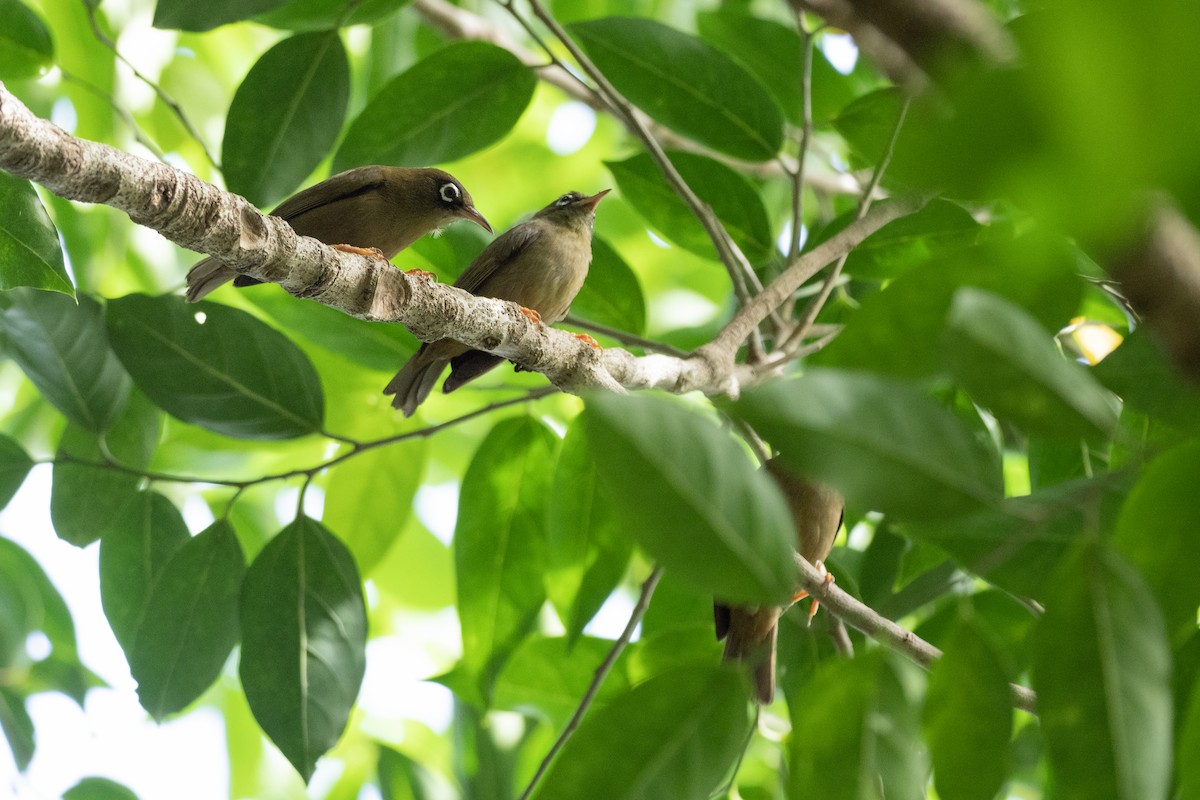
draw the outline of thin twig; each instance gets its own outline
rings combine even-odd
[[[526,788],[520,796],[519,800],[528,800],[532,794],[540,780],[548,770],[554,759],[574,733],[594,700],[608,674],[630,641],[637,626],[646,612],[653,594],[663,572],[662,568],[656,566],[643,583],[640,594],[625,628],[603,661],[597,668],[594,676],[573,715],[542,761]]]
[[[802,125],[799,132],[798,151],[796,165],[792,175],[792,228],[788,253],[788,263],[794,262],[800,253],[803,218],[803,196],[806,156],[813,133],[812,109],[811,98],[813,53],[815,36],[805,28],[801,13],[797,11],[797,27],[802,37],[803,51],[801,82],[802,108]]]
[[[59,70],[64,80],[78,85],[85,90],[106,102],[131,130],[135,140],[153,154],[159,161],[163,159],[164,153],[157,145],[146,136],[131,114],[126,110],[117,104],[110,94],[89,81],[60,67]]]
[[[862,220],[870,209],[874,195],[890,162],[910,104],[910,98],[907,94],[902,101],[899,113],[883,155],[872,174],[871,178],[864,190],[859,202],[855,220]],[[802,320],[783,349],[793,348],[805,337],[830,296],[841,275],[842,270],[849,256],[848,252],[837,261],[824,282],[820,293],[809,305]]]
[[[430,437],[446,429],[506,407],[534,401],[559,392],[555,386],[548,386],[533,390],[519,397],[495,402],[476,410],[439,424],[370,441],[362,442],[340,436],[335,439],[351,445],[350,449],[313,466],[241,480],[215,478],[158,472],[131,467],[117,461],[111,454],[102,448],[103,461],[91,461],[64,453],[40,463],[80,465],[138,476],[148,480],[166,483],[191,483],[233,487],[241,491],[256,485],[299,477],[310,478],[321,472],[368,451],[400,442]]]
[[[658,166],[670,185],[684,200],[705,228],[730,276],[739,300],[743,304],[749,300],[752,290],[756,293],[762,289],[761,281],[748,261],[709,206],[701,201],[679,173],[657,140],[634,110],[633,105],[615,88],[575,42],[557,20],[539,0],[528,0],[533,13],[566,48],[576,62],[638,139],[642,141],[648,153]]]
[[[221,166],[208,149],[199,133],[189,120],[180,104],[167,94],[159,85],[144,74],[119,51],[115,43],[103,32],[96,17],[99,3],[84,2],[90,26],[96,39],[104,46],[113,52],[114,56],[131,70],[133,75],[152,89],[156,95],[178,119],[185,130],[196,142],[208,160],[216,170],[221,171]]]
[[[685,358],[689,356],[689,352],[666,343],[644,338],[628,332],[568,314],[564,321],[568,325],[581,328],[611,338],[624,344],[640,347],[647,351],[660,353],[680,358]]]

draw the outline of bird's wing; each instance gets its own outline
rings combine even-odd
[[[290,222],[315,208],[328,205],[367,193],[378,191],[384,184],[383,172],[378,166],[367,166],[346,171],[305,189],[287,199],[271,212],[273,216],[280,217]]]
[[[475,294],[493,274],[514,260],[541,235],[541,227],[531,220],[515,226],[490,243],[455,282],[454,286]]]

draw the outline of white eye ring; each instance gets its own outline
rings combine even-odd
[[[447,203],[453,203],[461,199],[461,192],[456,184],[450,183],[444,183],[440,189],[440,195],[443,201]]]
[[[558,199],[555,204],[556,206],[561,207],[568,205],[572,202],[575,198],[573,194],[566,194]]]

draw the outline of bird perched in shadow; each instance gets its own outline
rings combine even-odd
[[[387,260],[426,234],[460,219],[470,220],[491,233],[491,226],[475,207],[470,195],[460,182],[447,172],[432,168],[408,168],[385,166],[364,166],[339,173],[294,195],[279,205],[271,214],[287,221],[297,233],[350,252],[373,255],[375,249]],[[231,279],[237,287],[261,282],[239,274],[215,258],[207,258],[194,265],[187,275],[187,300],[194,303]]]
[[[838,492],[825,484],[800,477],[783,466],[776,457],[764,463],[763,470],[772,477],[786,499],[792,518],[797,541],[797,551],[824,573],[823,561],[831,550],[843,520],[844,500]],[[757,699],[764,704],[770,703],[774,695],[777,625],[782,608],[774,606],[745,607],[729,606],[714,600],[714,616],[718,640],[725,639],[724,661],[743,661],[750,666]],[[808,595],[802,590],[793,598],[794,602]],[[832,576],[825,572],[827,582],[832,582]],[[816,611],[815,599],[812,612]]]
[[[590,196],[569,192],[492,241],[453,285],[475,295],[516,302],[533,322],[540,320],[552,324],[563,319],[585,280],[592,256],[591,245],[595,208],[609,189]],[[504,358],[471,348],[450,338],[424,344],[384,389],[384,394],[395,395],[393,403],[407,418],[428,395],[447,365],[452,369],[442,388],[447,394],[498,365]]]

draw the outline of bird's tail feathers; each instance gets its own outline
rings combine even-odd
[[[405,417],[411,417],[415,410],[428,396],[448,363],[446,359],[429,356],[427,348],[423,345],[392,379],[382,392],[387,395],[395,395],[392,406],[401,410]]]
[[[756,695],[760,703],[769,704],[774,698],[777,628],[777,614],[762,608],[757,613],[741,608],[732,608],[727,631],[723,661],[742,661],[750,672]]]
[[[207,258],[194,265],[189,271],[186,278],[187,286],[186,298],[189,303],[197,302],[222,285],[234,279],[239,274],[214,258]]]

